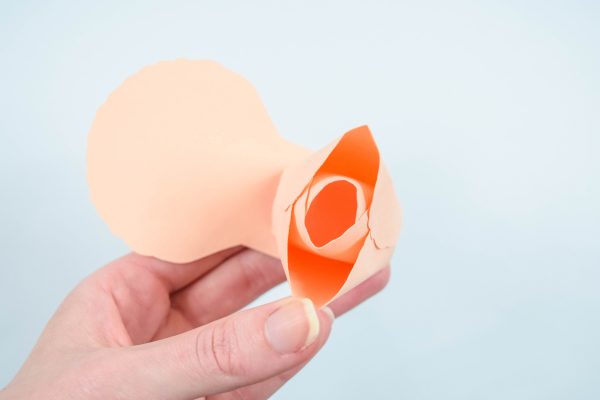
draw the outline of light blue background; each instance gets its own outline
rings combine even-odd
[[[280,399],[328,398],[343,399],[600,399],[600,161],[600,3],[591,1],[378,1],[307,1],[83,2],[1,2],[0,23],[0,387],[11,379],[55,308],[70,289],[87,274],[126,251],[126,247],[110,234],[90,203],[85,178],[86,135],[97,108],[117,85],[144,65],[178,57],[214,59],[246,76],[258,89],[282,135],[316,150],[351,127],[368,122],[375,134],[405,210],[403,234],[393,261],[393,279],[385,292],[336,322],[330,343],[303,372],[274,397]],[[265,301],[288,293],[285,286],[261,300]]]

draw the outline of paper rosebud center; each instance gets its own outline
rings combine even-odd
[[[309,207],[305,217],[305,223],[308,234],[313,244],[318,247],[323,246],[335,239],[339,237],[355,223],[357,211],[357,191],[355,186],[351,183],[345,180],[339,180],[327,184],[315,197]]]
[[[364,126],[349,131],[338,141],[329,146],[323,151],[296,166],[291,167],[282,174],[274,211],[275,231],[280,239],[278,243],[294,296],[310,298],[317,307],[321,307],[354,287],[387,264],[391,252],[387,249],[381,251],[376,245],[370,225],[373,212],[379,217],[374,222],[381,227],[381,218],[385,218],[386,210],[393,211],[393,207],[386,207],[387,203],[395,201],[386,172],[380,163],[379,153],[368,128]],[[382,205],[381,196],[387,196]],[[390,215],[393,224],[394,215]]]
[[[351,263],[355,260],[364,238],[368,231],[368,201],[372,195],[372,189],[367,185],[355,179],[340,175],[328,174],[316,174],[310,183],[294,203],[292,215],[292,222],[289,234],[289,243],[302,249],[322,257],[343,262]]]

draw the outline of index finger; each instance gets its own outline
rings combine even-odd
[[[113,263],[113,267],[119,269],[134,266],[144,269],[158,278],[166,285],[170,293],[177,291],[195,281],[230,257],[243,250],[244,246],[239,246],[226,249],[203,258],[187,263],[181,264],[165,261],[149,256],[145,256],[135,253],[128,254],[117,260]]]

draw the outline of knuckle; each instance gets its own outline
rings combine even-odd
[[[278,279],[278,270],[276,261],[268,258],[261,254],[252,252],[246,252],[240,261],[241,267],[241,271],[245,286],[249,291],[256,292],[260,292],[276,283]],[[280,270],[283,274],[283,269]]]
[[[245,375],[246,371],[245,363],[243,361],[240,344],[239,333],[234,320],[226,320],[216,323],[209,333],[198,333],[196,337],[196,355],[198,364],[203,371],[211,375],[214,374],[236,377]]]
[[[250,252],[246,252],[240,260],[240,266],[241,278],[243,281],[243,286],[246,290],[253,291],[259,286],[261,282],[260,271],[261,269],[259,265],[258,261],[254,255]]]

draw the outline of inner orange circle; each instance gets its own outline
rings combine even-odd
[[[321,247],[340,236],[355,223],[356,219],[357,205],[357,191],[355,186],[351,183],[345,180],[339,180],[328,184],[317,194],[310,205],[305,217],[305,225],[310,238],[315,246]]]

